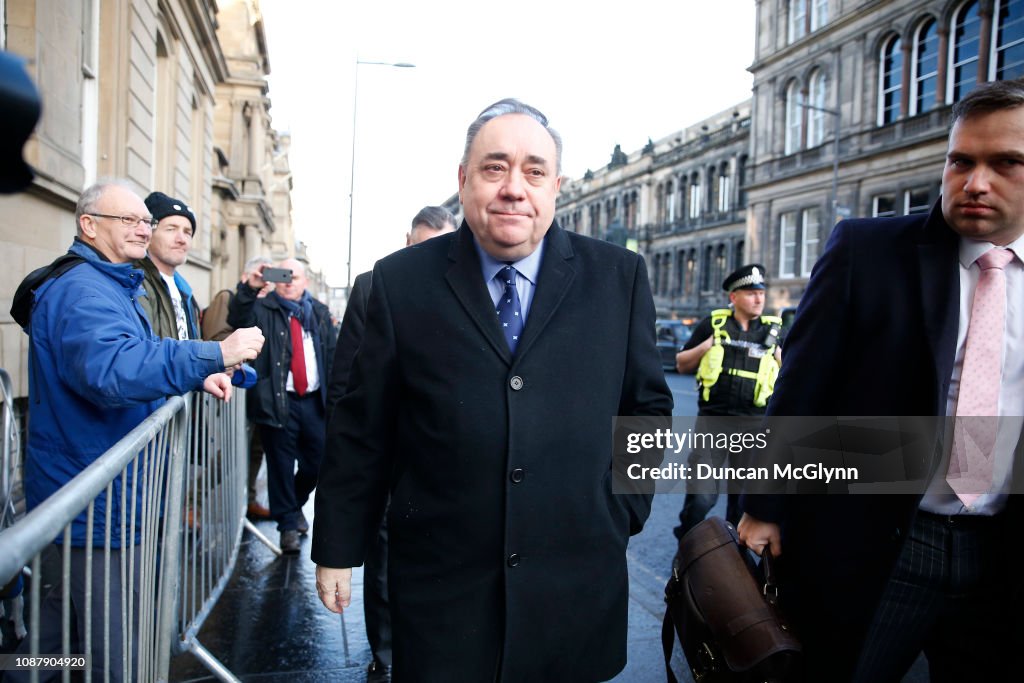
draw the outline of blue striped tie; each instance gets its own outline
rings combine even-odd
[[[504,285],[504,291],[497,305],[496,311],[507,343],[511,352],[514,354],[524,326],[520,301],[516,285],[517,270],[509,263],[495,277],[500,278]]]

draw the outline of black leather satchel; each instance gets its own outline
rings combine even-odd
[[[747,551],[739,545],[736,529],[722,518],[710,517],[693,528],[681,539],[670,578],[665,589],[667,606],[662,633],[668,683],[677,683],[670,661],[676,633],[696,683],[788,683],[799,679],[801,643],[780,613],[770,548],[765,550],[762,563],[763,577],[757,577],[758,571]]]

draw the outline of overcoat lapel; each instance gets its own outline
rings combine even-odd
[[[480,261],[475,249],[472,233],[464,221],[449,250],[450,266],[446,274],[446,279],[459,302],[490,345],[507,364],[512,365],[512,356],[501,330],[494,306],[482,278]]]
[[[525,356],[552,318],[568,292],[575,277],[575,270],[570,262],[574,255],[568,236],[555,222],[550,228],[545,238],[545,248],[533,299],[530,305],[528,317],[523,332],[522,340],[517,348],[517,357],[521,358]]]
[[[945,385],[944,379],[951,376],[955,357],[959,318],[959,272],[957,251],[958,239],[942,218],[940,203],[936,203],[925,225],[921,240],[918,244],[918,255],[920,298],[925,333],[930,349],[930,355],[934,366],[937,389]],[[946,395],[936,396],[937,404],[935,414],[944,414]]]

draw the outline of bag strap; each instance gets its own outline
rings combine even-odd
[[[671,667],[671,656],[675,641],[675,636],[674,623],[671,613],[671,609],[667,606],[663,622],[661,635],[667,680],[667,683],[679,683]],[[673,578],[669,581],[674,581],[678,579]]]

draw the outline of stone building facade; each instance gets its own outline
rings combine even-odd
[[[927,212],[939,196],[951,104],[980,82],[1024,76],[1024,0],[906,0],[884,1],[816,0],[757,0],[756,58],[749,70],[754,74],[748,238],[750,257],[766,264],[772,283],[769,300],[776,307],[797,304],[815,260],[829,237],[835,217],[900,215]]]
[[[659,315],[701,315],[726,301],[720,287],[724,275],[745,261],[765,264],[770,283],[768,311],[796,305],[835,221],[847,216],[892,216],[928,212],[939,196],[951,104],[980,82],[1024,76],[1024,0],[756,0],[757,24],[752,99],[629,154],[616,149],[608,166],[577,179],[564,179],[557,209],[560,224],[571,230],[624,244],[645,255]]]
[[[189,261],[181,270],[203,304],[219,289],[236,286],[245,258],[260,253],[279,259],[297,253],[291,222],[289,137],[272,129],[266,79],[270,67],[258,0],[0,0],[3,17],[0,48],[24,57],[43,99],[43,115],[24,152],[38,176],[27,192],[0,197],[0,249],[5,267],[0,270],[0,365],[11,374],[16,397],[27,393],[27,338],[8,315],[12,295],[23,276],[64,252],[75,235],[74,206],[80,191],[99,178],[125,177],[142,197],[155,188],[187,201],[197,216],[198,228]]]
[[[696,316],[725,303],[721,287],[724,277],[747,258],[746,192],[749,159],[751,115],[749,100],[627,155],[617,145],[608,164],[597,171],[588,171],[582,179],[564,179],[556,211],[561,226],[585,235],[616,242],[645,254],[658,315]]]

